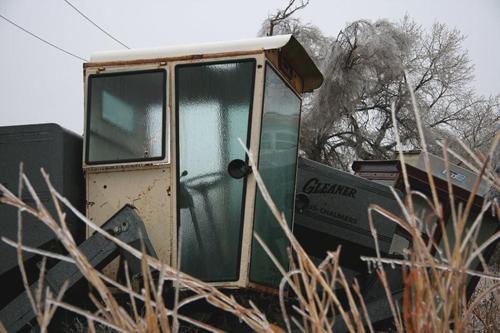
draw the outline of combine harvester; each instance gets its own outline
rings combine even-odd
[[[380,289],[358,256],[374,254],[374,243],[368,227],[367,207],[374,202],[398,214],[398,207],[387,185],[395,186],[400,178],[398,162],[392,162],[394,183],[381,184],[310,161],[297,157],[302,94],[318,88],[323,80],[321,73],[303,48],[293,36],[287,35],[234,42],[206,44],[145,50],[131,50],[96,53],[84,67],[85,103],[85,124],[83,138],[52,124],[0,127],[0,182],[11,189],[17,189],[19,161],[24,161],[24,170],[29,176],[42,201],[54,212],[49,195],[39,172],[40,167],[45,168],[56,188],[91,220],[130,244],[137,245],[144,243],[147,251],[169,265],[220,288],[239,292],[274,295],[282,276],[253,237],[256,231],[286,268],[288,240],[276,223],[258,188],[242,144],[249,148],[272,197],[305,249],[314,257],[319,258],[342,243],[342,261],[350,276],[362,280],[372,320],[379,322],[390,319],[391,315]],[[20,282],[15,250],[0,242],[0,281],[2,298],[0,319],[9,332],[19,331],[33,323],[34,316]],[[95,266],[114,276],[120,268],[115,259],[121,255],[114,244],[82,227],[82,223],[70,218],[68,224],[80,249]],[[409,244],[409,237],[391,222],[378,217],[376,223],[383,254],[399,256]],[[26,245],[62,252],[48,228],[25,216],[23,240]],[[55,294],[66,279],[73,286],[83,285],[86,279],[69,263],[50,263],[45,282]],[[1,236],[16,240],[17,210],[3,204],[0,208]],[[29,277],[36,281],[39,257],[24,255]],[[368,179],[365,169],[377,165],[359,162],[355,171]],[[493,233],[487,222],[485,234]],[[458,185],[465,192],[470,191],[470,187]]]

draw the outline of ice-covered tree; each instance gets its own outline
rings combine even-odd
[[[391,108],[394,104],[401,139],[408,149],[420,148],[407,81],[413,86],[425,126],[430,151],[437,152],[440,148],[436,141],[451,137],[462,138],[474,149],[486,149],[497,130],[500,113],[498,96],[488,98],[477,96],[471,84],[473,76],[473,67],[463,45],[464,36],[457,30],[436,22],[428,32],[407,17],[397,23],[381,20],[374,22],[362,20],[349,24],[334,38],[327,37],[316,27],[310,24],[303,24],[296,18],[287,17],[274,25],[274,33],[293,33],[304,45],[321,68],[325,78],[323,86],[311,97],[307,98],[302,122],[301,149],[306,157],[325,163],[347,169],[353,159],[392,159],[396,146],[394,128],[391,118]],[[260,31],[265,31],[267,20]]]

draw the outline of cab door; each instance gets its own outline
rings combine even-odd
[[[246,178],[234,179],[228,173],[228,164],[235,159],[247,160],[239,139],[249,147],[251,116],[255,71],[255,59],[224,62],[217,62],[176,65],[175,70],[176,120],[176,157],[178,240],[179,266],[182,271],[208,282],[237,281],[239,274],[246,187]]]

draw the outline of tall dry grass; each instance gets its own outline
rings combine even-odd
[[[279,301],[282,318],[271,320],[249,300],[246,306],[217,288],[176,270],[122,242],[99,227],[80,213],[54,189],[47,174],[43,173],[57,211],[57,216],[52,216],[41,202],[21,167],[17,196],[0,184],[0,202],[19,208],[17,241],[3,239],[17,250],[20,269],[40,331],[46,332],[56,309],[63,308],[87,319],[86,329],[93,333],[99,325],[121,332],[178,332],[183,322],[201,330],[219,333],[221,329],[181,314],[183,307],[203,300],[211,306],[233,315],[255,332],[333,332],[334,325],[341,321],[348,332],[375,332],[358,281],[351,282],[346,278],[339,261],[340,248],[331,250],[319,265],[315,265],[288,227],[284,216],[274,204],[258,172],[254,169],[255,179],[276,220],[290,241],[290,267],[282,267],[258,234],[254,235],[284,277],[279,286]],[[400,154],[406,194],[402,201],[396,194],[402,213],[402,217],[375,205],[369,208],[371,230],[377,245],[377,234],[372,222],[371,214],[382,214],[403,228],[411,235],[412,241],[404,259],[384,258],[377,247],[377,256],[360,258],[373,267],[384,288],[393,319],[394,329],[399,332],[464,332],[473,329],[478,320],[478,310],[486,299],[494,299],[498,307],[500,276],[488,270],[477,271],[471,266],[475,259],[484,260],[482,254],[486,247],[498,241],[500,231],[493,235],[485,243],[477,244],[476,239],[483,215],[491,210],[499,220],[500,210],[498,201],[486,200],[481,211],[470,226],[466,223],[471,217],[472,204],[481,179],[488,181],[495,190],[500,190],[500,179],[491,167],[490,161],[500,139],[498,134],[488,155],[479,156],[465,149],[469,156],[461,156],[443,144],[444,157],[447,162],[450,154],[465,161],[470,169],[480,174],[469,199],[465,204],[455,202],[449,173],[448,178],[454,241],[448,240],[442,204],[439,200],[429,160],[425,159],[431,193],[430,198],[411,189],[405,166],[404,154]],[[75,214],[89,227],[142,261],[143,286],[134,289],[128,274],[124,283],[114,281],[92,267],[78,249],[66,225],[63,207]],[[96,311],[79,309],[77,305],[63,301],[65,287],[56,294],[44,285],[45,267],[43,263],[36,293],[31,293],[22,260],[23,251],[74,263],[81,271],[92,288],[90,296]],[[52,230],[68,252],[68,257],[23,246],[21,212],[33,215]],[[394,300],[386,266],[401,266],[404,289],[402,301]],[[438,220],[436,225],[426,225],[428,218],[424,218],[416,212],[413,197],[425,198],[430,212]],[[467,280],[472,276],[480,277],[487,285],[469,301],[466,292]],[[163,295],[167,284],[176,290],[174,304],[169,308],[165,303]],[[129,296],[128,307],[116,299],[115,289]],[[30,206],[21,199],[24,190],[28,191],[35,201],[35,206]],[[431,235],[439,229],[443,237],[439,245]],[[422,125],[418,120],[418,125],[424,151],[426,146]],[[179,297],[179,288],[191,291],[191,296]],[[251,165],[256,165],[251,154],[247,151]],[[416,118],[421,119],[414,99]],[[153,278],[151,271],[157,272]]]

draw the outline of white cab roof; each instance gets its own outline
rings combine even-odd
[[[126,61],[131,60],[146,59],[165,58],[187,56],[201,54],[212,54],[264,50],[277,49],[282,47],[289,42],[291,35],[280,35],[268,37],[234,41],[216,42],[195,44],[177,45],[164,47],[144,49],[137,49],[97,52],[91,55],[91,62]]]
[[[311,91],[320,86],[323,80],[322,74],[299,42],[291,35],[279,35],[277,36],[263,37],[243,40],[224,42],[193,44],[155,48],[145,49],[136,49],[112,51],[96,52],[91,55],[90,62],[99,63],[140,60],[149,60],[201,55],[206,56],[212,54],[217,54],[241,52],[260,51],[279,49],[288,61],[304,80],[304,91]]]

